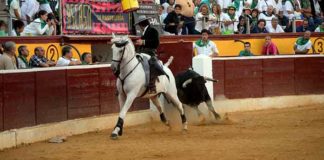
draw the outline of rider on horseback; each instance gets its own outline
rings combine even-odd
[[[158,76],[161,75],[167,75],[164,71],[161,64],[159,62],[156,55],[157,51],[157,49],[160,43],[159,40],[159,34],[157,30],[150,25],[149,18],[143,15],[139,16],[138,21],[134,24],[139,26],[142,32],[142,34],[141,38],[137,40],[135,44],[139,46],[137,50],[138,53],[144,53],[150,55],[151,57],[149,61],[150,67],[150,78],[148,87],[149,89],[149,93],[156,93],[156,89],[155,82]]]

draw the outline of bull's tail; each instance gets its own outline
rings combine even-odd
[[[172,55],[168,60],[164,65],[164,66],[168,67],[172,62],[174,58]]]

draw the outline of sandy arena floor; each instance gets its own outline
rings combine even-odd
[[[124,159],[131,160],[136,159],[181,160],[221,160],[225,159],[230,160],[265,160],[269,159],[274,160],[324,160],[324,105],[314,105],[295,108],[281,109],[276,109],[261,111],[234,113],[228,115],[230,121],[224,121],[220,123],[196,126],[190,125],[189,131],[186,134],[176,130],[169,131],[168,128],[160,123],[153,123],[132,127],[126,127],[125,134],[117,141],[110,140],[108,136],[112,130],[107,130],[95,133],[91,133],[67,138],[67,142],[58,144],[43,142],[37,143],[3,151],[0,152],[0,160],[80,160],[117,160]]]

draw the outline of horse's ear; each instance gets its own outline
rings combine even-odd
[[[112,38],[116,38],[116,37],[114,33],[112,33]]]

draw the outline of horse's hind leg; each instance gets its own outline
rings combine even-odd
[[[188,125],[186,117],[184,113],[184,109],[182,105],[182,104],[178,98],[176,94],[175,95],[171,93],[166,93],[165,96],[166,94],[166,98],[168,98],[177,108],[180,113],[183,127],[183,130],[187,130],[188,128],[187,123]]]
[[[220,119],[220,115],[215,111],[211,100],[207,100],[209,101],[206,101],[206,103],[210,112],[212,112],[216,120],[219,119]]]
[[[157,96],[155,96],[150,99],[157,108],[160,113],[160,118],[163,123],[168,126],[169,124],[169,123],[166,118],[164,113],[164,109],[161,104]]]
[[[127,112],[131,106],[131,105],[136,97],[135,95],[128,95],[126,99],[125,95],[120,94],[118,98],[119,100],[119,104],[122,105],[119,115],[119,117],[115,127],[111,135],[112,140],[113,139],[117,139],[119,135],[120,136],[121,136],[123,132],[123,126],[125,117]]]

